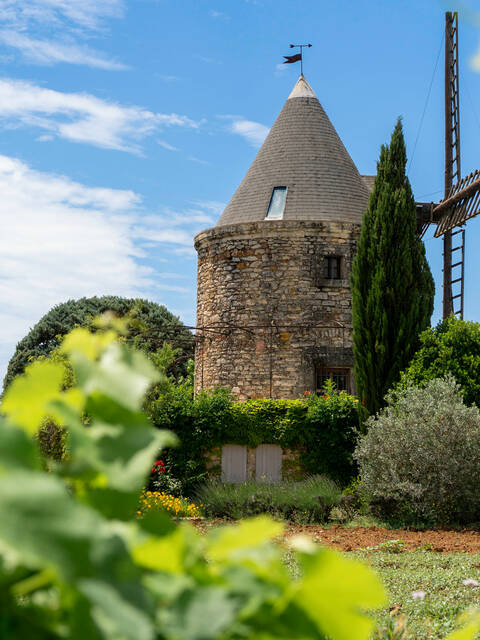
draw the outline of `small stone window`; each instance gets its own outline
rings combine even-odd
[[[267,212],[265,219],[270,220],[279,220],[283,219],[283,217],[285,206],[287,190],[287,186],[279,186],[273,188],[272,194]]]
[[[247,473],[247,447],[239,445],[224,445],[222,448],[222,455],[221,464],[222,472],[221,476],[222,482],[233,483],[240,483],[246,481]]]
[[[334,280],[341,279],[342,276],[341,271],[341,265],[342,261],[341,256],[325,256],[324,259],[324,265],[323,275],[324,279]]]
[[[350,380],[351,378],[350,369],[346,368],[330,367],[316,367],[316,390],[319,395],[324,393],[326,384],[328,380],[332,380],[337,391],[343,391],[350,392],[351,387]]]

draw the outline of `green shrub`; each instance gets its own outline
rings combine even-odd
[[[480,462],[480,410],[476,407],[467,407],[463,402],[460,390],[452,377],[428,381],[423,389],[411,386],[387,395],[387,407],[367,421],[368,433],[360,438],[355,454],[359,464],[362,482],[373,503],[383,517],[400,519],[406,523],[445,524],[459,522],[472,522],[480,519],[480,483],[478,477]]]
[[[216,518],[238,519],[258,514],[267,513],[275,517],[299,523],[324,523],[328,521],[332,508],[338,505],[341,493],[336,484],[327,478],[316,475],[299,482],[288,482],[275,483],[250,481],[238,484],[224,484],[220,482],[212,482],[204,486],[197,494],[197,503],[201,503],[203,511],[207,517]]]
[[[353,458],[353,454],[357,440],[358,414],[358,400],[344,392],[334,393],[324,396],[309,395],[307,399],[308,410],[306,423],[301,433],[301,443],[303,450],[301,461],[304,468],[308,473],[327,475],[343,486],[347,485],[357,472],[357,468]]]
[[[80,328],[68,335],[62,347],[73,364],[76,383],[72,389],[62,390],[62,363],[37,361],[11,383],[1,404],[0,435],[0,637],[4,640],[62,640],[230,640],[239,639],[368,640],[375,625],[364,611],[386,605],[386,597],[378,578],[366,567],[302,539],[293,542],[295,562],[300,566],[299,577],[292,578],[283,560],[283,550],[271,542],[282,533],[282,525],[263,517],[214,530],[204,537],[187,524],[177,525],[164,513],[156,509],[137,520],[132,517],[156,452],[174,439],[170,433],[153,428],[141,410],[145,391],[159,376],[144,356],[115,341],[112,332],[92,335]],[[39,424],[50,415],[67,430],[69,456],[46,473],[42,468],[35,436]],[[89,417],[88,429],[83,422],[85,412]]]
[[[408,367],[401,375],[400,385],[404,386],[410,383],[417,385],[424,384],[426,381],[445,376],[449,374],[453,376],[462,389],[464,400],[467,405],[475,404],[480,408],[480,323],[461,320],[454,317],[449,317],[441,322],[434,328],[427,329],[420,336],[420,347]]]
[[[180,439],[182,446],[165,454],[173,474],[182,481],[185,495],[192,495],[206,479],[206,453],[224,444],[240,444],[254,448],[262,443],[277,444],[283,448],[297,450],[302,468],[308,475],[327,475],[342,485],[346,485],[357,472],[353,458],[358,420],[358,401],[344,392],[321,396],[308,394],[302,399],[290,400],[254,399],[242,402],[234,401],[229,390],[220,388],[210,391],[202,391],[194,400],[191,385],[176,385],[148,405],[148,412],[154,424],[172,430]]]
[[[190,331],[183,326],[178,317],[169,312],[165,306],[142,299],[129,299],[117,296],[95,297],[67,301],[55,306],[40,319],[23,339],[18,343],[14,354],[9,362],[3,386],[8,387],[16,375],[23,373],[29,362],[41,356],[47,356],[60,345],[62,338],[76,326],[87,326],[91,328],[93,318],[108,311],[118,316],[127,316],[129,324],[128,341],[137,348],[145,352],[156,352],[165,341],[178,348],[176,360],[170,364],[173,374],[185,374],[188,357],[193,357],[193,337]]]

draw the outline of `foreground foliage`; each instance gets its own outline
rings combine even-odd
[[[374,414],[383,404],[384,395],[398,379],[400,373],[407,365],[418,346],[418,335],[428,326],[433,309],[434,283],[426,258],[424,245],[417,233],[416,206],[409,181],[405,173],[407,158],[401,120],[399,119],[393,132],[390,144],[382,146],[374,185],[363,221],[351,278],[355,376],[358,395],[370,414]]]
[[[407,368],[401,375],[401,385],[411,384],[421,385],[430,380],[447,375],[452,375],[461,387],[466,404],[470,405],[474,404],[480,407],[480,323],[461,320],[454,317],[449,317],[439,323],[436,327],[425,330],[420,337],[420,347]]]
[[[323,477],[313,477],[297,482],[284,482],[276,484],[265,482],[252,481],[236,484],[209,483],[198,492],[198,500],[202,505],[203,511],[207,517],[218,518],[238,519],[262,513],[268,513],[274,517],[300,523],[324,523],[328,521],[332,508],[339,504],[341,493],[338,487],[330,479]]]
[[[366,424],[369,431],[360,440],[355,454],[359,463],[362,484],[382,516],[398,519],[403,523],[423,523],[429,525],[479,521],[480,515],[480,494],[478,480],[478,469],[480,465],[480,410],[476,407],[467,407],[463,402],[459,388],[452,377],[428,381],[424,388],[408,387],[387,395],[388,406],[375,417],[369,418]]]
[[[145,357],[116,342],[113,332],[91,334],[78,328],[66,337],[61,350],[71,359],[77,386],[62,391],[62,364],[43,360],[28,367],[25,376],[16,378],[6,394],[1,409],[5,417],[0,428],[0,637],[11,640],[20,638],[86,640],[190,640],[248,638],[262,639],[287,638],[349,640],[367,640],[374,624],[362,611],[383,605],[386,597],[377,577],[365,567],[300,539],[296,541],[296,559],[303,575],[293,580],[283,562],[281,551],[271,541],[282,533],[282,525],[263,517],[213,531],[203,538],[188,525],[175,525],[166,514],[158,511],[133,520],[140,493],[160,448],[174,443],[172,434],[153,428],[140,410],[146,389],[159,376]],[[34,434],[46,413],[67,429],[69,455],[48,473],[42,470]]]

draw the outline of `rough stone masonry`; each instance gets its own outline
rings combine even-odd
[[[353,366],[352,342],[351,296],[349,282],[352,261],[360,228],[358,224],[347,223],[283,220],[216,227],[201,233],[194,239],[198,257],[198,280],[197,325],[204,328],[199,333],[196,354],[196,390],[210,388],[218,385],[230,387],[239,400],[254,397],[273,398],[295,398],[307,391],[315,391],[315,367],[319,366]],[[333,280],[323,278],[324,258],[331,255],[339,256],[341,261],[341,278]]]

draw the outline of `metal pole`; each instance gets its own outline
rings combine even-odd
[[[453,68],[453,16],[451,12],[445,13],[445,179],[445,183],[444,198],[449,196],[453,181],[453,149],[454,141],[452,127],[452,106]],[[452,238],[450,230],[443,235],[443,318],[446,318],[453,314],[452,286],[451,282],[452,278]]]

